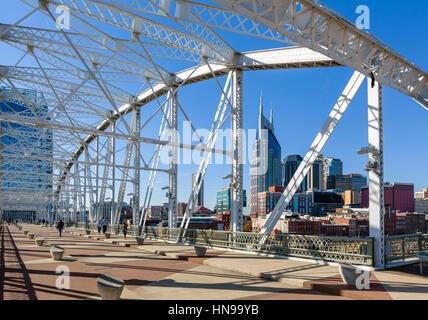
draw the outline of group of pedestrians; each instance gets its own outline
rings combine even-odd
[[[107,219],[106,218],[103,220],[100,219],[98,223],[97,224],[98,232],[100,235],[101,229],[104,235],[107,231],[108,225],[109,224]],[[61,218],[56,225],[56,229],[58,230],[59,236],[60,237],[62,237],[62,232],[64,228],[65,225]]]
[[[106,234],[109,223],[108,221],[105,217],[104,220],[99,219],[98,223],[97,224],[98,233],[100,234],[102,229],[102,231],[105,236],[105,232]],[[130,223],[126,218],[123,222],[122,226],[122,230],[124,235],[124,239],[126,239],[127,232],[129,227]],[[61,218],[57,223],[56,227],[58,231],[59,235],[59,237],[62,237],[62,232],[65,225]]]
[[[107,218],[104,218],[104,220],[99,219],[98,223],[97,224],[98,233],[100,234],[102,229],[103,235],[104,233],[104,236],[107,231],[108,226],[109,222],[108,222]]]

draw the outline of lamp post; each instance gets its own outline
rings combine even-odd
[[[136,221],[137,220],[138,208],[136,208],[135,202],[136,204],[135,197],[134,193],[128,193],[127,196],[132,196],[132,198],[130,198],[130,205],[133,209],[133,216],[132,223],[135,224],[134,217]]]
[[[106,216],[106,211],[111,211],[111,208],[110,210],[106,210],[106,206],[103,204],[102,203],[103,212],[100,214],[102,214],[102,218],[105,218]],[[104,202],[107,202],[109,199],[112,203],[112,198],[110,197],[108,197],[104,199]]]

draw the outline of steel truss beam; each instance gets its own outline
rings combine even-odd
[[[140,170],[138,169],[140,166],[141,146],[139,141],[134,141],[134,157],[133,161],[135,169],[134,168],[133,195],[133,218],[132,222],[134,225],[137,224],[138,215],[140,206]],[[134,118],[134,133],[136,137],[140,137],[141,117],[140,108],[134,110],[135,115]]]
[[[315,52],[309,49],[296,47],[259,51],[254,51],[245,53],[240,56],[238,60],[238,69],[250,71],[262,70],[279,69],[308,68],[328,67],[341,66],[331,59]],[[135,104],[141,107],[169,92],[170,87],[193,84],[202,81],[227,74],[230,70],[229,66],[210,62],[205,64],[178,72],[174,76],[175,84],[169,85],[162,83],[157,84],[146,90],[135,98]],[[97,126],[97,130],[104,131],[108,128],[112,120],[118,118],[115,110],[110,118],[103,121]],[[130,104],[126,104],[118,109],[123,117],[133,109]],[[89,135],[85,140],[85,145],[89,145],[94,139],[96,135]],[[75,153],[74,158],[78,158],[85,148],[82,145]],[[228,152],[214,149],[213,152],[218,153],[228,154]],[[204,151],[197,146],[191,149]],[[134,139],[131,135],[126,139]],[[156,141],[162,144],[167,142]],[[180,145],[180,149],[186,146]],[[151,140],[156,143],[155,139]]]
[[[0,115],[0,121],[3,121],[12,123],[23,124],[29,126],[39,127],[46,128],[54,130],[70,132],[90,134],[92,139],[95,136],[103,136],[111,138],[121,139],[131,141],[137,141],[150,144],[157,144],[166,145],[170,142],[166,140],[161,140],[150,138],[139,137],[117,133],[102,131],[99,129],[90,129],[81,127],[71,126],[66,126],[62,124],[51,121],[37,121],[30,119],[22,117],[16,117],[4,115]],[[176,147],[184,149],[198,150],[202,151],[205,149],[201,146],[197,145],[190,145],[179,143]],[[216,149],[214,152],[226,155],[230,155],[230,152],[224,150],[220,150]],[[80,150],[79,155],[80,157],[81,152]],[[87,137],[85,140],[89,140]]]
[[[218,136],[219,130],[233,111],[233,106],[230,99],[232,94],[233,85],[231,84],[232,72],[230,72],[225,84],[221,91],[222,92],[217,109],[207,141],[208,148],[204,153],[194,180],[191,193],[187,205],[186,210],[183,216],[180,228],[184,228],[186,232],[191,219],[198,195],[205,176],[206,171],[212,155],[212,151]],[[228,104],[232,111],[226,116],[226,111]],[[183,232],[180,236],[184,236]]]
[[[100,22],[104,22],[133,33],[138,34],[152,40],[156,41],[202,56],[206,56],[218,61],[225,62],[229,62],[233,60],[234,52],[228,48],[219,46],[215,44],[207,42],[208,39],[203,39],[191,34],[188,34],[146,18],[124,9],[122,7],[103,1],[92,0],[88,1],[82,0],[66,0],[56,1],[48,0],[54,9],[57,5],[66,5],[70,7],[73,12],[96,20]],[[20,0],[34,7],[38,6],[33,1],[26,0]]]
[[[381,269],[385,269],[385,247],[384,218],[385,214],[384,197],[384,173],[383,150],[383,117],[382,94],[382,87],[378,82],[373,79],[368,79],[368,136],[369,148],[373,151],[369,153],[369,161],[368,165],[369,173],[369,235],[374,238],[374,253],[375,267]]]
[[[177,228],[177,197],[178,179],[177,148],[173,146],[177,144],[178,134],[178,114],[177,109],[178,105],[177,98],[178,93],[175,90],[173,94],[169,94],[169,111],[168,115],[169,133],[169,139],[170,143],[169,148],[169,177],[168,200],[168,226],[172,228]]]
[[[294,42],[325,55],[342,64],[369,76],[372,71],[377,79],[381,84],[387,85],[413,98],[428,109],[428,74],[395,52],[373,36],[363,31],[316,0],[285,0],[281,1],[273,0],[262,1],[254,0],[215,0],[213,1],[236,13],[246,17],[272,30]]]
[[[243,126],[243,74],[242,70],[232,70],[232,110],[231,115],[232,147],[233,153],[231,169],[232,174],[231,179],[231,231],[236,232],[243,232],[243,162]]]

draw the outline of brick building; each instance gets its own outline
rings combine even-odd
[[[190,220],[188,227],[190,229],[199,229],[214,230],[218,230],[218,226],[219,220],[214,216],[212,217],[192,217]],[[178,220],[178,225],[180,225],[183,217],[179,217]]]
[[[230,211],[224,211],[223,214],[216,214],[215,217],[219,220],[219,224],[222,224],[223,226],[223,230],[228,231],[226,230],[230,230]]]
[[[390,236],[397,235],[414,234],[419,232],[422,233],[428,233],[426,219],[426,214],[416,213],[407,213],[387,212],[385,215],[385,233]]]
[[[317,235],[321,234],[321,226],[322,222],[320,221],[302,220],[288,220],[284,222],[282,232],[287,234],[308,235]]]
[[[392,210],[407,212],[415,212],[414,191],[414,184],[396,183],[391,185],[386,184],[384,187],[384,201],[385,207],[388,207]],[[369,187],[366,188],[362,188],[361,200],[363,209],[369,207]]]
[[[343,206],[343,200],[341,196],[333,192],[308,191],[310,192],[295,194],[289,203],[286,209],[287,211],[314,216],[326,216],[328,212],[335,212],[336,209]],[[284,190],[279,187],[271,187],[268,192],[263,192],[258,194],[257,205],[257,215],[253,212],[251,218],[258,218],[256,217],[264,218],[271,212],[272,212],[282,195]]]
[[[187,203],[182,202],[178,202],[180,203],[177,203],[177,215],[178,217],[182,217],[184,214],[187,208]]]
[[[321,234],[326,236],[341,237],[348,237],[349,235],[349,225],[345,224],[335,223],[329,222],[325,222],[321,224]]]

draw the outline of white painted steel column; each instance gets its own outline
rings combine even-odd
[[[99,204],[100,199],[99,190],[100,192],[99,185],[99,162],[100,158],[99,154],[100,150],[100,145],[99,136],[97,136],[96,139],[96,174],[95,172],[96,180],[96,193],[94,211],[95,223],[97,223],[100,215],[99,213],[100,207],[100,202]]]
[[[83,214],[84,220],[82,221],[86,223],[89,222],[88,216],[86,213],[87,203],[88,203],[87,198],[87,164],[85,161],[84,167],[84,184],[83,189],[84,187],[83,194],[84,194],[83,201],[84,212]],[[87,149],[85,146],[85,159],[86,161],[86,153]],[[90,209],[90,208],[88,208],[88,213],[89,215]],[[89,202],[90,204],[90,201]]]
[[[178,125],[177,114],[177,90],[175,93],[170,95],[170,105],[168,117],[169,125],[169,139],[170,143],[169,150],[169,173],[168,212],[168,226],[171,228],[177,228],[177,158],[177,148],[176,146],[178,137],[177,136]]]
[[[77,214],[79,206],[78,205],[78,185],[79,169],[78,164],[77,162],[74,166],[74,176],[73,183],[74,185],[72,189],[71,189],[73,197],[72,199],[73,203],[73,216],[72,218],[73,222],[77,222]]]
[[[385,269],[384,244],[384,183],[383,179],[384,174],[383,169],[383,121],[382,98],[382,86],[376,81],[368,78],[368,137],[369,147],[373,148],[374,152],[369,153],[369,165],[370,169],[369,174],[369,236],[374,238],[374,251],[375,267],[381,269]]]
[[[133,225],[137,225],[138,213],[139,208],[140,204],[140,152],[141,141],[135,141],[134,164],[135,169],[134,170],[133,196]],[[134,112],[135,112],[134,127],[135,136],[140,137],[140,131],[141,115],[140,108],[136,108]]]
[[[110,219],[110,223],[113,224],[116,211],[116,207],[117,203],[115,200],[115,178],[116,150],[115,145],[116,147],[116,141],[114,137],[111,138],[112,150],[112,172],[111,193],[111,206]],[[111,132],[115,134],[116,127],[116,123],[114,120],[111,124]]]
[[[242,189],[243,185],[243,123],[243,74],[242,70],[237,69],[232,72],[232,106],[231,119],[232,141],[231,189],[231,231],[238,232],[243,232],[243,193]]]

